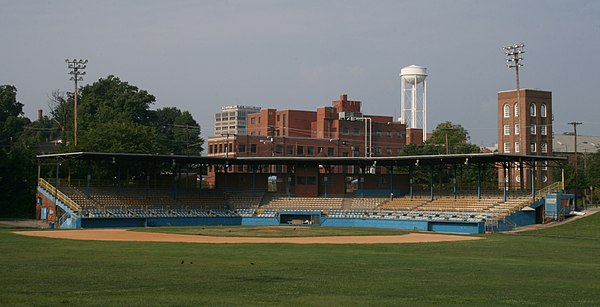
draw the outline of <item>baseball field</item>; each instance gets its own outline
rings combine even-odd
[[[152,242],[51,238],[20,235],[14,232],[25,230],[7,226],[0,227],[0,306],[66,305],[99,306],[126,306],[273,305],[350,306],[417,305],[552,305],[589,306],[600,305],[600,213],[565,225],[526,233],[482,235],[480,240],[456,240],[436,242],[342,244],[329,242],[296,244],[292,242],[230,243],[214,244],[158,241]],[[394,230],[314,227],[283,228],[237,227],[179,228],[142,229],[141,233],[157,237],[167,234],[201,237],[248,238],[296,238],[393,237],[410,236],[414,234]]]

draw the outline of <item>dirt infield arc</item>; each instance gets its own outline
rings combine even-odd
[[[403,235],[369,236],[333,236],[311,237],[290,237],[270,238],[248,237],[229,237],[201,236],[174,234],[129,231],[124,229],[95,229],[91,230],[71,230],[49,231],[20,231],[15,233],[28,236],[81,240],[117,241],[152,242],[206,243],[219,244],[251,243],[277,243],[300,244],[391,244],[410,243],[441,242],[474,240],[482,239],[481,237],[477,237],[453,235],[421,233],[411,233]]]

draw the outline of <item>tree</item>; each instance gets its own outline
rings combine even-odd
[[[54,121],[58,127],[60,131],[60,139],[66,142],[67,132],[72,127],[70,118],[71,119],[73,115],[73,101],[68,99],[65,92],[61,92],[60,90],[54,90],[49,98],[48,104],[52,118],[52,121]]]
[[[454,153],[472,153],[479,152],[479,147],[469,143],[470,138],[466,129],[459,124],[453,124],[450,120],[437,125],[428,140],[425,141],[425,144],[444,148],[443,152]],[[449,145],[447,149],[445,148],[446,144]]]
[[[155,97],[147,92],[125,82],[112,75],[81,88],[78,104],[78,142],[78,150],[91,151],[151,153],[157,153],[161,151],[157,138],[156,130],[153,126],[155,115],[153,111],[149,110],[150,105],[154,103]],[[54,110],[58,113],[58,108]]]
[[[164,147],[166,152],[177,154],[190,154],[188,155],[199,154],[202,150],[202,145],[204,141],[200,138],[200,127],[188,111],[182,111],[174,107],[168,107],[156,110],[156,127],[158,131],[159,140]]]
[[[453,154],[476,153],[480,152],[479,147],[468,142],[470,138],[467,130],[459,124],[453,124],[450,120],[437,125],[428,139],[422,144],[407,144],[403,150],[403,155],[411,156],[420,155],[441,155],[446,153],[446,142],[448,145],[448,153]],[[449,185],[456,174],[460,186],[474,189],[477,181],[477,168],[472,165],[464,165],[460,165],[451,167],[444,167],[440,166],[434,173],[434,182],[441,186]],[[414,179],[416,184],[428,184],[431,179],[431,170],[428,169],[416,168],[413,173]],[[494,167],[489,166],[482,168],[483,185],[490,187],[497,185],[496,178],[494,174]]]
[[[0,85],[0,146],[5,149],[9,149],[20,139],[23,129],[29,122],[28,118],[23,117],[23,104],[17,101],[16,97],[17,91],[16,87],[9,85]]]
[[[86,86],[81,89],[78,101],[78,114],[81,121],[81,128],[84,129],[89,125],[100,123],[115,121],[124,122],[130,122],[143,125],[149,125],[153,119],[153,113],[148,109],[155,101],[155,97],[147,92],[127,83],[112,75],[104,79],[100,79],[92,84]]]
[[[2,197],[0,197],[0,216],[6,217],[25,216],[32,217],[31,203],[34,198],[33,193],[35,181],[35,174],[33,164],[34,160],[34,152],[27,142],[24,131],[30,120],[24,117],[22,111],[23,105],[16,98],[17,88],[11,85],[0,85],[0,146],[0,190],[2,193]]]

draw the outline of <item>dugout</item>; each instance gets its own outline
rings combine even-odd
[[[321,211],[281,211],[279,215],[280,217],[280,225],[302,225],[306,226],[311,225],[320,225],[321,215]]]

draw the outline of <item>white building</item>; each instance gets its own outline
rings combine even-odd
[[[222,107],[222,111],[215,114],[215,125],[214,132],[216,136],[227,135],[245,135],[247,130],[247,115],[260,112],[261,108],[260,107],[252,106],[234,105],[236,106],[228,106]]]

